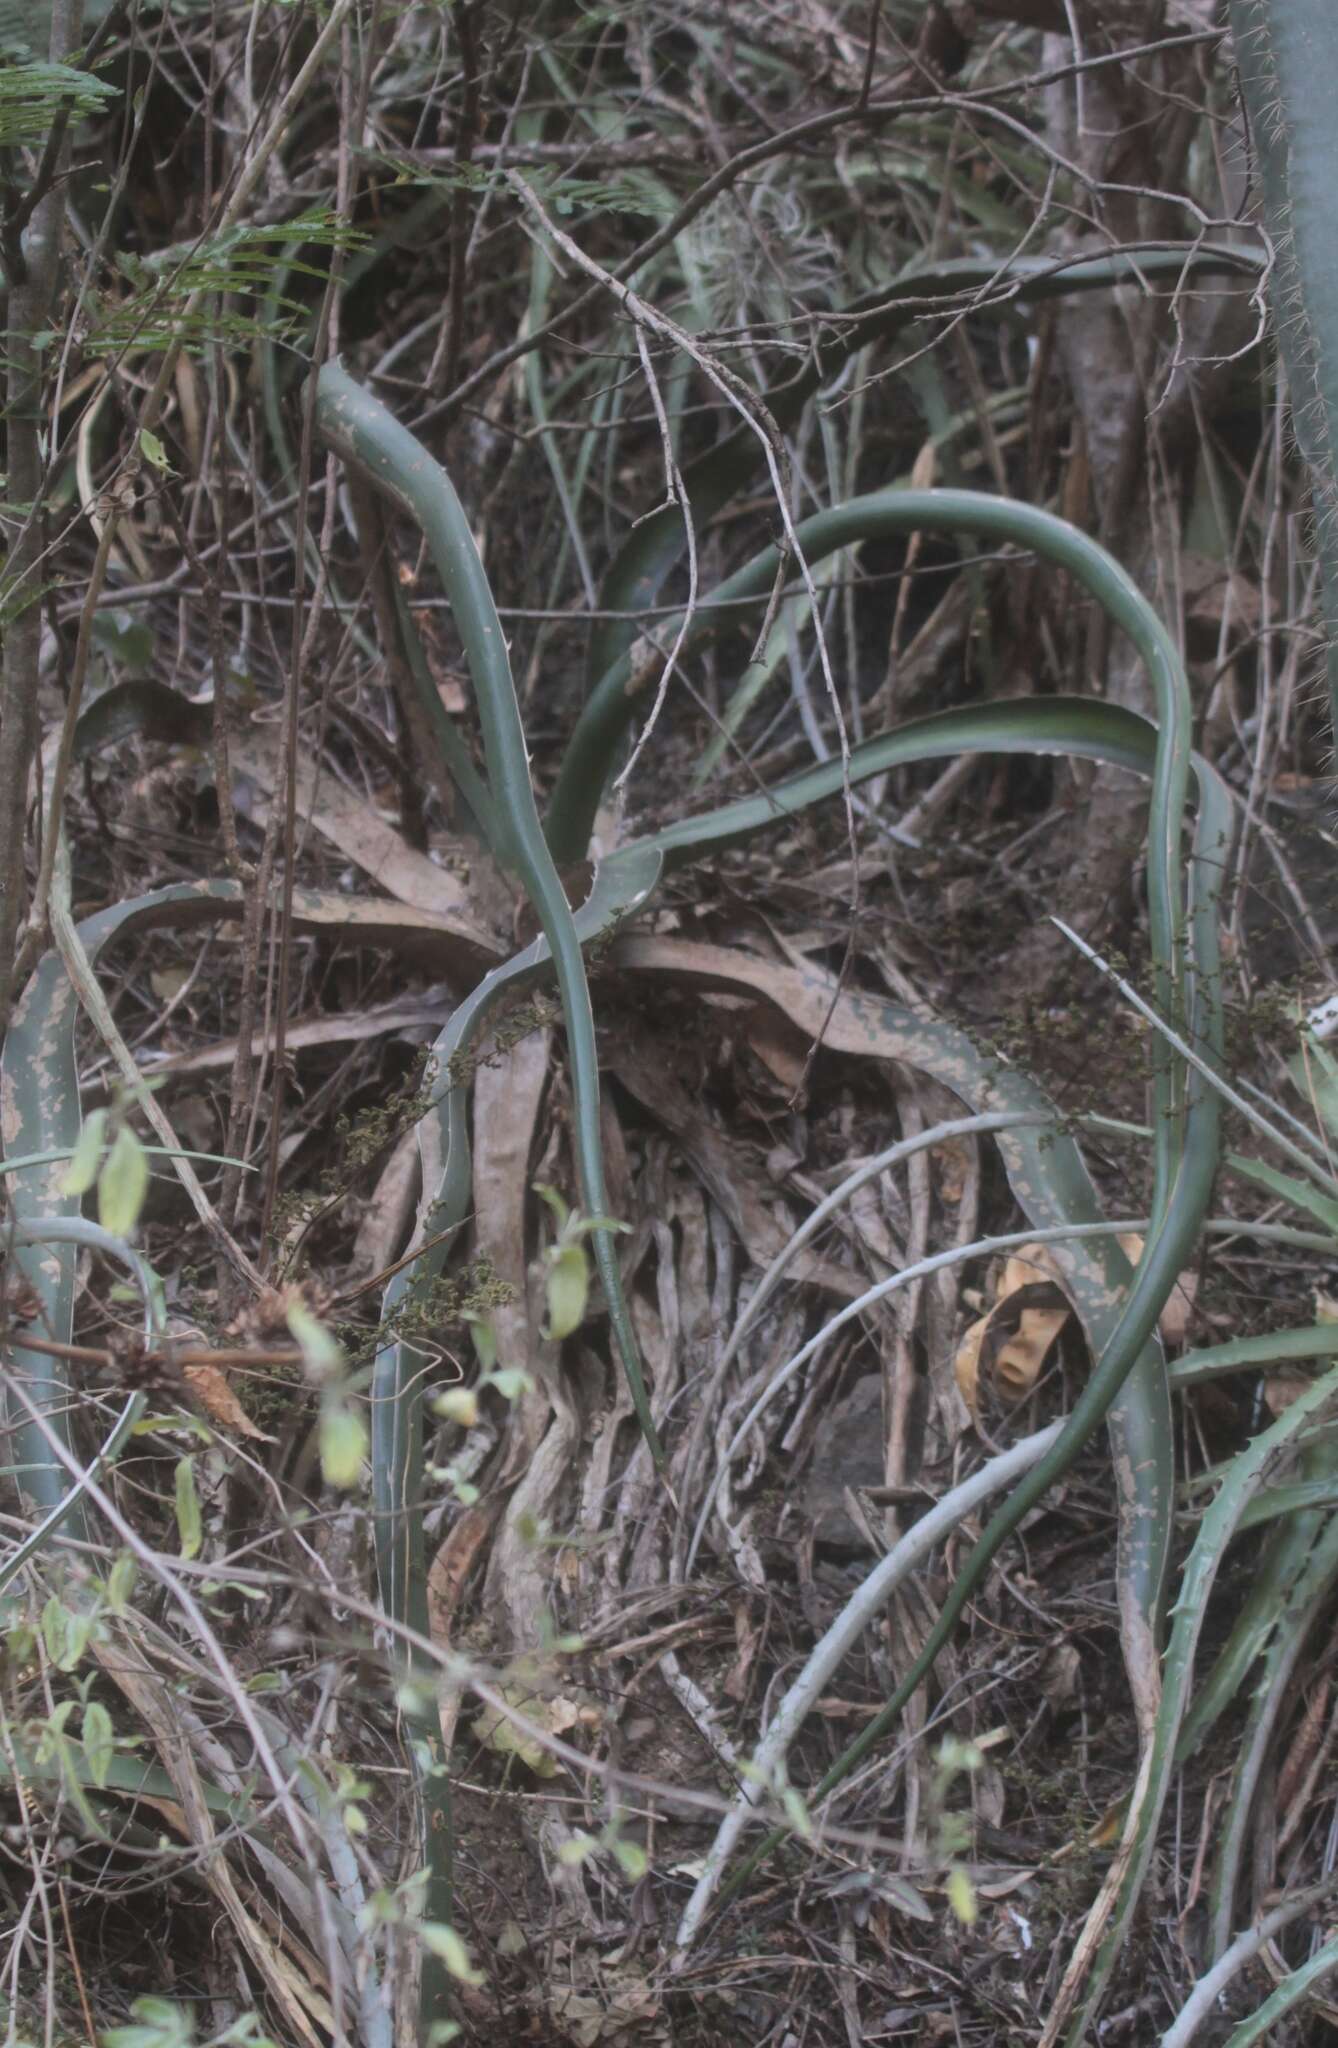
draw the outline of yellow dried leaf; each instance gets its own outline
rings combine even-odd
[[[1174,1347],[1186,1343],[1198,1288],[1198,1273],[1187,1268],[1180,1275],[1159,1316],[1158,1330],[1163,1342]],[[1145,1240],[1138,1233],[1120,1233],[1117,1240],[1132,1264],[1136,1266],[1142,1255]]]
[[[179,995],[189,979],[192,970],[189,966],[175,965],[151,972],[149,977],[151,989],[161,1002],[167,1003]]]
[[[996,1293],[996,1302],[1002,1302],[1022,1288],[1047,1282],[1062,1285],[1060,1271],[1048,1246],[1028,1243],[1006,1260]]]
[[[954,1360],[954,1372],[959,1392],[973,1418],[977,1415],[979,1384],[979,1364],[981,1348],[989,1325],[989,1316],[979,1318],[970,1325],[960,1342]]]
[[[277,1440],[259,1429],[246,1413],[222,1371],[217,1366],[206,1364],[187,1364],[184,1369],[184,1375],[196,1398],[212,1420],[227,1428],[234,1429],[241,1435],[255,1441],[272,1442]]]
[[[924,442],[917,453],[912,468],[911,483],[913,488],[924,489],[930,488],[934,484],[937,472],[937,452],[933,439]]]
[[[1312,1383],[1305,1375],[1294,1371],[1281,1371],[1269,1375],[1265,1378],[1262,1389],[1264,1403],[1274,1417],[1279,1416],[1292,1406],[1301,1395],[1308,1390]]]
[[[1029,1392],[1038,1379],[1045,1360],[1069,1318],[1070,1311],[1066,1305],[1058,1308],[1027,1308],[1022,1311],[1017,1332],[999,1347],[993,1358],[993,1374],[1010,1399],[1019,1400]]]
[[[550,1732],[556,1735],[562,1735],[577,1725],[583,1717],[580,1707],[569,1699],[559,1696],[544,1703],[544,1721]]]

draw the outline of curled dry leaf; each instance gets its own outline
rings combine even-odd
[[[1284,1413],[1313,1384],[1305,1375],[1295,1371],[1279,1371],[1267,1375],[1262,1386],[1263,1401],[1271,1414],[1276,1418]]]
[[[974,1321],[961,1341],[953,1364],[957,1385],[972,1414],[976,1413],[982,1374],[1010,1403],[1020,1401],[1031,1391],[1073,1310],[1058,1282],[1058,1270],[1045,1245],[1026,1245],[1006,1260],[997,1285],[995,1302],[988,1314]]]
[[[1045,1699],[1052,1706],[1061,1705],[1077,1695],[1081,1667],[1079,1651],[1071,1642],[1062,1642],[1051,1651],[1042,1668],[1041,1687]]]
[[[999,1276],[993,1308],[969,1327],[959,1345],[954,1364],[958,1388],[974,1416],[982,1375],[1009,1402],[1019,1402],[1034,1386],[1055,1343],[1073,1312],[1057,1262],[1048,1246],[1029,1243],[1007,1259]],[[1186,1343],[1198,1285],[1197,1273],[1183,1271],[1158,1320],[1162,1342],[1177,1347]],[[1143,1239],[1135,1233],[1121,1233],[1118,1242],[1133,1265],[1142,1255]]]
[[[980,1355],[985,1335],[991,1318],[987,1315],[978,1318],[970,1325],[959,1343],[954,1359],[954,1374],[958,1389],[973,1418],[977,1415],[978,1404]]]
[[[989,1361],[994,1377],[1005,1397],[1018,1402],[1029,1392],[1040,1376],[1043,1366],[1071,1313],[1067,1301],[1058,1306],[1034,1306],[1021,1309],[1017,1332],[994,1349]]]
[[[246,1413],[222,1370],[214,1364],[185,1364],[184,1375],[196,1399],[212,1421],[253,1441],[271,1443],[277,1440],[257,1427]]]

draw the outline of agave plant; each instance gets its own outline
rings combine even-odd
[[[1157,723],[1081,698],[1005,703],[921,717],[744,799],[617,846],[597,861],[586,899],[570,904],[561,872],[589,855],[595,817],[648,684],[728,616],[725,606],[770,590],[784,558],[768,548],[647,642],[612,624],[593,636],[591,685],[541,819],[504,634],[468,520],[445,471],[378,400],[333,363],[316,380],[315,424],[362,490],[422,529],[464,647],[485,747],[482,776],[444,709],[406,611],[397,620],[409,729],[428,734],[490,854],[522,884],[541,936],[478,978],[430,1049],[430,1106],[419,1129],[424,1185],[413,1239],[383,1303],[388,1329],[429,1290],[472,1198],[467,1112],[471,1052],[500,1001],[544,980],[557,982],[570,1057],[580,1195],[632,1404],[652,1458],[665,1459],[623,1291],[604,1183],[594,1016],[586,959],[594,942],[618,977],[695,972],[722,987],[748,987],[748,962],[726,954],[688,961],[668,942],[618,936],[674,867],[745,840],[906,763],[965,753],[1060,753],[1130,767],[1149,778],[1148,879],[1160,1046],[1155,1075],[1155,1193],[1145,1249],[1133,1270],[1112,1236],[1076,1145],[1041,1090],[952,1031],[798,969],[785,986],[790,1013],[814,1035],[919,1065],[960,1096],[982,1128],[991,1128],[1030,1227],[1052,1236],[1096,1355],[1094,1370],[1070,1417],[990,1475],[993,1488],[1018,1480],[968,1557],[923,1651],[880,1712],[809,1797],[821,1801],[894,1725],[1002,1544],[1110,1416],[1124,1524],[1120,1570],[1124,1645],[1139,1706],[1142,1761],[1117,1872],[1050,2027],[1081,2037],[1130,1920],[1176,1761],[1207,1731],[1230,1677],[1191,1714],[1188,1687],[1208,1587],[1275,1454],[1298,1440],[1333,1392],[1327,1375],[1226,1476],[1182,1579],[1164,1684],[1157,1685],[1173,1512],[1169,1378],[1156,1334],[1158,1317],[1203,1228],[1217,1162],[1222,1043],[1216,904],[1232,840],[1232,801],[1211,768],[1191,754],[1189,697],[1177,649],[1145,599],[1106,551],[1064,520],[1030,506],[981,493],[893,488],[854,498],[798,523],[792,543],[808,566],[874,539],[928,533],[982,537],[1065,570],[1136,645],[1157,696]],[[372,1468],[381,1613],[403,1644],[419,1794],[427,1924],[451,1922],[449,1777],[431,1696],[426,1587],[423,1360],[409,1337],[388,1338],[376,1359],[372,1392]],[[25,1271],[57,1336],[71,1328],[73,1271],[61,1237],[72,1208],[58,1164],[79,1141],[73,995],[62,955],[52,954],[31,981],[4,1048],[4,1136]],[[75,1505],[62,1452],[66,1383],[56,1355],[18,1350],[29,1401],[18,1415],[24,1484],[43,1511],[40,1544]],[[638,611],[653,601],[685,547],[681,505],[642,523],[605,580],[604,610]],[[220,882],[163,891],[110,909],[80,929],[84,956],[136,928],[241,914],[237,887]],[[929,279],[919,272],[856,317],[769,406],[782,425],[852,349],[896,326]],[[1327,1580],[1328,1553],[1296,1537],[1327,1475],[1308,1471],[1305,1502],[1289,1504],[1270,1585],[1297,1610],[1292,1641]],[[365,935],[428,931],[466,960],[472,935],[445,920],[298,893],[296,921]],[[685,474],[694,525],[701,530],[753,470],[757,438],[743,428]],[[1129,257],[1060,268],[1019,263],[1001,276],[1007,294],[1106,289],[1126,274]],[[453,1954],[445,1941],[424,1960],[419,2019],[425,2035],[448,2011]],[[1143,252],[1142,266],[1254,268],[1248,255],[1210,249]],[[1228,1651],[1234,1681],[1282,1637],[1257,1618]],[[1180,1363],[1187,1379],[1246,1367],[1259,1357],[1225,1345]],[[680,1938],[689,1943],[732,1852],[739,1825],[723,1840]],[[998,266],[937,266],[932,282],[1001,286]],[[866,1625],[888,1584],[878,1575],[839,1639]],[[1331,1339],[1303,1330],[1292,1355],[1326,1358]],[[1191,782],[1196,792],[1191,857],[1181,854]],[[966,1513],[987,1487],[944,1505],[949,1522]],[[1322,1166],[1302,1151],[1303,1170],[1327,1200]],[[105,697],[82,728],[85,743],[110,714]],[[152,716],[151,692],[110,709]],[[788,1739],[806,1711],[811,1687],[784,1722]],[[735,1891],[774,1835],[729,1880]]]

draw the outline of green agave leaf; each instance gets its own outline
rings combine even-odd
[[[1311,1033],[1306,1033],[1303,1048],[1288,1060],[1288,1069],[1298,1090],[1331,1135],[1338,1138],[1338,1062],[1327,1046]]]
[[[607,1211],[599,1118],[599,1073],[593,1019],[578,930],[538,819],[523,728],[503,632],[488,580],[467,519],[448,476],[391,414],[333,363],[318,374],[316,418],[319,431],[365,484],[416,518],[431,549],[438,575],[450,602],[474,684],[494,809],[504,822],[506,844],[544,932],[562,1001],[572,1070],[578,1164],[584,1207],[595,1215]],[[616,1256],[607,1232],[595,1235],[595,1258],[638,1422],[657,1464],[664,1460],[642,1378],[638,1349],[623,1294]]]
[[[1338,1398],[1338,1367],[1333,1367],[1302,1390],[1294,1403],[1234,1459],[1214,1500],[1205,1513],[1181,1580],[1164,1667],[1162,1697],[1146,1768],[1151,1787],[1141,1802],[1119,1866],[1119,1880],[1110,1921],[1066,2038],[1072,2048],[1078,2048],[1124,1941],[1155,1844],[1156,1830],[1174,1767],[1177,1740],[1187,1704],[1195,1654],[1206,1616],[1209,1593],[1241,1516],[1279,1452],[1291,1444]]]
[[[1219,1113],[1210,1092],[1192,1076],[1187,1088],[1185,1145],[1165,1190],[1165,1202],[1107,1345],[1060,1438],[995,1515],[960,1573],[926,1646],[883,1709],[825,1775],[813,1796],[816,1802],[833,1790],[892,1726],[923,1679],[999,1546],[1068,1465],[1129,1377],[1197,1235],[1207,1206],[1217,1155]],[[1040,705],[1000,706],[925,719],[858,750],[858,773],[873,773],[872,761],[920,758],[953,735],[947,750],[984,750],[1005,734],[1020,751],[1029,726],[1055,740],[1065,724],[1071,750],[1083,753],[1102,731],[1115,756],[1154,774],[1164,736],[1127,713],[1107,725],[1108,706],[1062,704],[1057,725],[1048,725]],[[1189,925],[1193,999],[1199,1007],[1190,1030],[1201,1037],[1212,1061],[1221,1062],[1222,1019],[1216,996],[1218,961],[1216,902],[1232,837],[1231,799],[1213,770],[1195,758],[1200,800],[1191,870]],[[835,762],[792,781],[783,790],[669,830],[644,843],[664,853],[685,853],[693,846],[753,832],[774,817],[841,786],[841,766]],[[749,1857],[724,1890],[728,1899],[781,1837],[776,1833]],[[1165,1543],[1169,1499],[1163,1494],[1156,1522],[1159,1546]],[[1174,674],[1162,667],[1161,682],[1174,690]],[[1157,1785],[1153,1800],[1159,1813],[1165,1785]],[[783,803],[769,810],[778,793]]]
[[[524,992],[552,973],[549,943],[542,936],[512,960],[495,969],[457,1007],[430,1052],[425,1076],[436,1097],[428,1114],[437,1126],[431,1142],[444,1163],[435,1193],[420,1220],[418,1236],[429,1245],[419,1258],[392,1278],[383,1301],[383,1320],[388,1321],[409,1301],[422,1298],[444,1266],[448,1246],[439,1240],[465,1220],[473,1197],[467,1111],[469,1055],[495,1006],[505,995]],[[411,1345],[395,1342],[378,1354],[372,1385],[373,1475],[381,1597],[388,1613],[418,1629],[426,1623],[421,1513],[421,1356]],[[652,895],[663,867],[660,852],[650,846],[629,849],[597,870],[589,898],[573,917],[579,941],[584,946],[607,937]],[[607,1232],[595,1233],[595,1246],[611,1241]]]
[[[1173,1383],[1179,1388],[1211,1383],[1239,1371],[1254,1370],[1277,1363],[1338,1357],[1338,1325],[1319,1324],[1230,1341],[1215,1346],[1185,1353],[1171,1368]]]
[[[799,523],[795,535],[811,569],[835,552],[873,538],[925,532],[969,533],[995,542],[1027,548],[1074,576],[1131,638],[1147,666],[1165,742],[1153,797],[1158,811],[1183,807],[1189,740],[1189,703],[1177,650],[1137,587],[1107,552],[1067,522],[1031,506],[977,492],[891,489],[860,497]],[[654,672],[625,656],[613,663],[596,685],[573,731],[549,804],[546,829],[555,858],[564,864],[585,858],[596,812],[622,738],[642,703],[636,684],[646,685]],[[684,644],[685,654],[734,614],[729,607],[744,597],[763,598],[771,590],[781,557],[777,549],[768,547],[726,581],[699,606]],[[1161,819],[1154,829],[1150,875],[1155,951],[1163,963],[1174,961],[1173,928],[1179,900],[1178,853]],[[667,645],[681,621],[666,625]]]
[[[1232,1154],[1229,1163],[1234,1171],[1293,1205],[1306,1211],[1338,1237],[1338,1202],[1307,1183],[1284,1173],[1264,1162]]]
[[[1276,2026],[1338,1968],[1338,1935],[1334,1935],[1322,1944],[1307,1961],[1286,1976],[1253,2014],[1235,2028],[1225,2043],[1225,2048],[1253,2048],[1254,2043],[1273,2037]]]
[[[1244,1512],[1238,1526],[1241,1532],[1281,1517],[1293,1518],[1310,1510],[1338,1504],[1338,1472],[1326,1477],[1266,1488]]]
[[[1280,1599],[1256,1679],[1248,1692],[1246,1720],[1237,1742],[1226,1802],[1215,1818],[1214,1838],[1216,1853],[1209,1893],[1209,1956],[1215,1964],[1230,1949],[1241,1866],[1253,1838],[1252,1820],[1262,1777],[1280,1719],[1294,1701],[1292,1681],[1300,1655],[1329,1606],[1338,1569],[1338,1518],[1309,1510],[1294,1518],[1307,1526],[1314,1542],[1308,1558]]]
[[[433,1047],[426,1071],[429,1086],[441,1089],[428,1115],[434,1121],[433,1152],[443,1163],[434,1196],[421,1215],[417,1236],[428,1247],[391,1279],[382,1303],[382,1321],[392,1328],[397,1311],[425,1293],[446,1262],[446,1237],[466,1218],[473,1197],[467,1109],[469,1054],[496,1003],[507,993],[521,991],[552,970],[548,941],[542,936],[521,954],[493,971],[456,1009]],[[423,1515],[423,1360],[411,1344],[395,1340],[377,1353],[371,1391],[372,1472],[378,1581],[386,1614],[421,1633],[428,1633]],[[411,1716],[419,1765],[420,1837],[427,1878],[425,1910],[448,1925],[452,1899],[452,1827],[449,1790],[435,1701],[430,1696],[423,1711]],[[605,935],[650,895],[661,873],[660,855],[650,850],[609,873],[597,872],[590,897],[574,917],[579,945]],[[438,1992],[424,1977],[423,2004],[434,2004]],[[609,1233],[598,1233],[594,1244],[611,1244]]]

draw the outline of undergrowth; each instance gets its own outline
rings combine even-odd
[[[1326,707],[1313,682],[1328,635],[1327,268],[1310,202],[1327,160],[1281,8],[1244,0],[1225,33],[1088,5],[737,0],[736,6],[138,0],[0,7],[0,264],[7,282],[0,732],[0,1252],[6,1460],[0,1507],[0,2008],[8,2044],[615,2042],[1318,2040],[1329,2031],[1333,1844],[1338,1058],[1330,1049],[1334,901]]]

